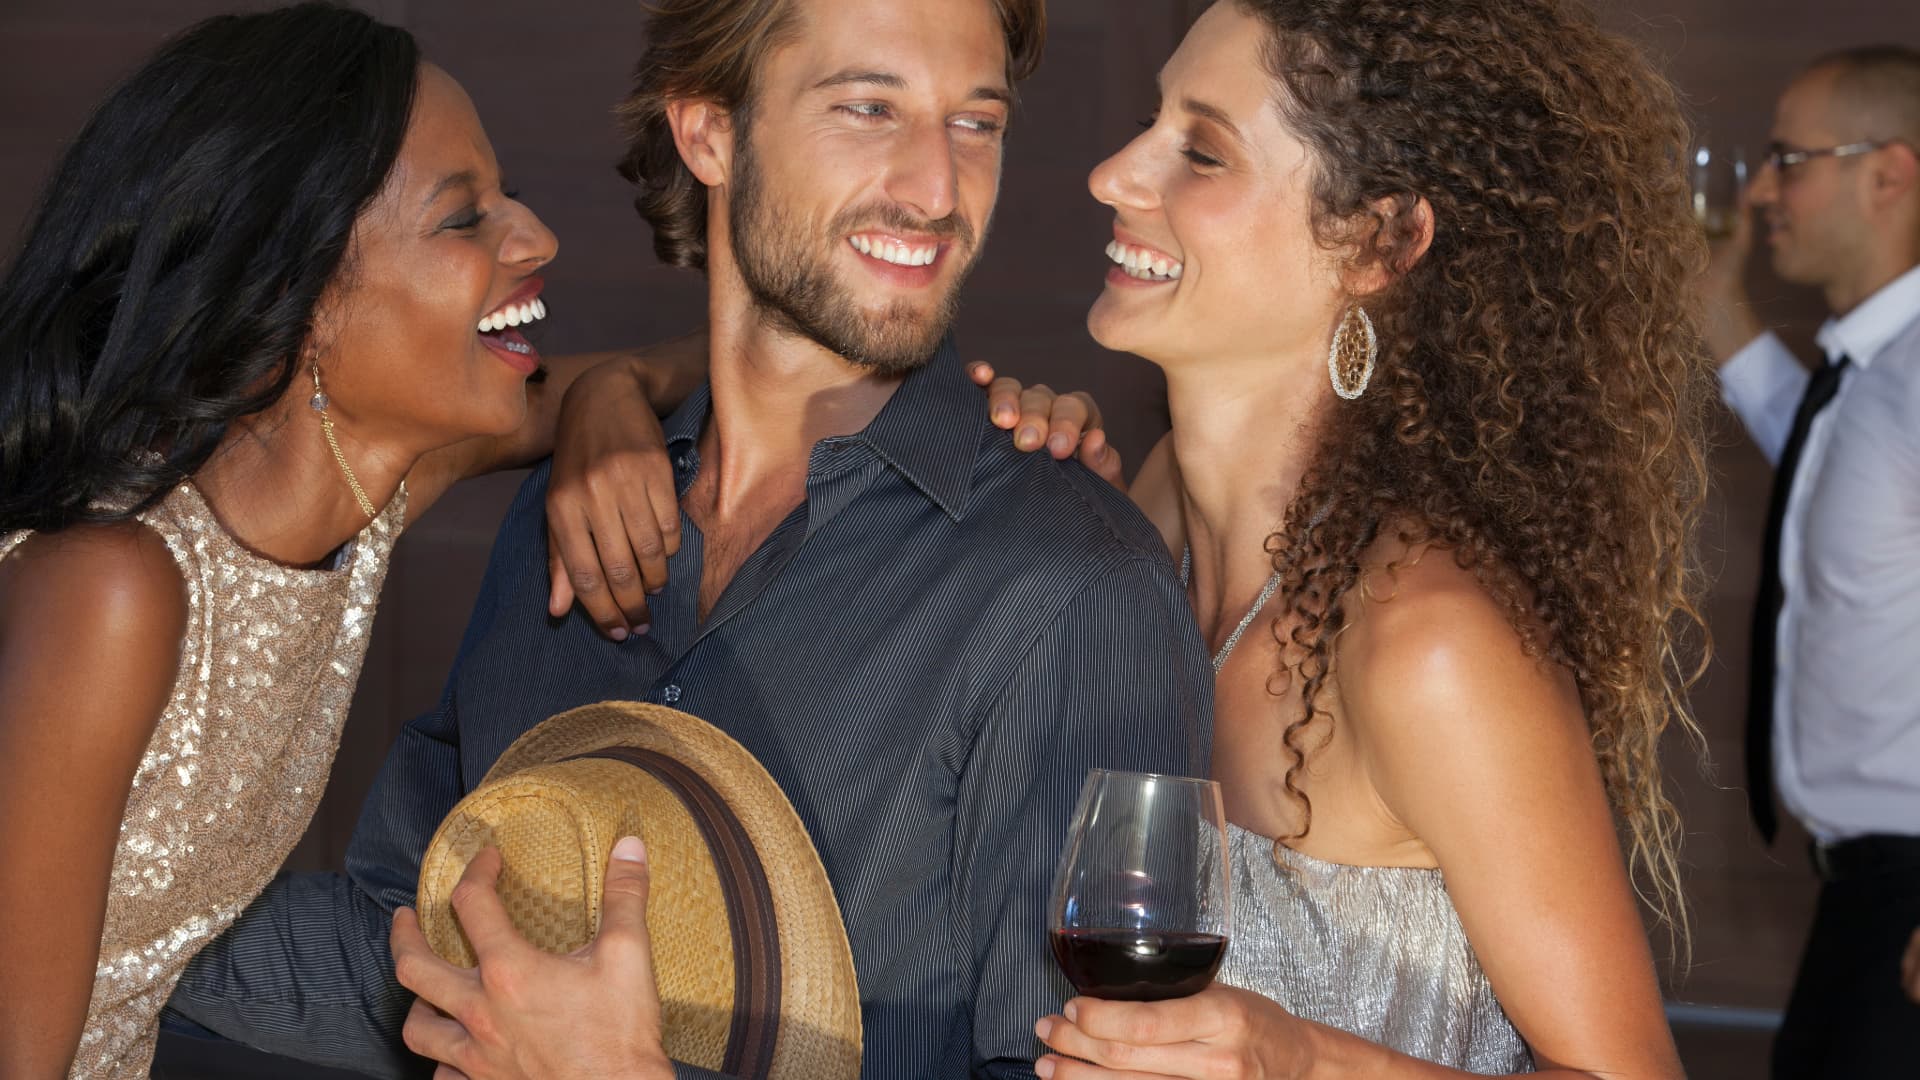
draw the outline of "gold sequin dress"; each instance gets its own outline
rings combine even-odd
[[[292,570],[248,552],[225,531],[190,482],[138,517],[165,540],[185,578],[189,600],[188,628],[172,693],[135,773],[112,865],[103,937],[86,1023],[70,1077],[146,1077],[152,1064],[159,1014],[190,957],[231,923],[273,876],[308,825],[321,796],[356,684],[392,546],[405,520],[405,489],[357,537],[334,569]],[[3,559],[27,534],[0,536]]]

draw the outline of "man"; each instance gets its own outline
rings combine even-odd
[[[1818,334],[1826,363],[1811,377],[1750,311],[1739,280],[1752,237],[1746,216],[1708,273],[1708,344],[1720,362],[1724,397],[1777,468],[1755,630],[1748,739],[1748,787],[1755,823],[1770,844],[1777,824],[1771,788],[1814,837],[1813,862],[1822,884],[1815,921],[1774,1053],[1775,1077],[1907,1076],[1920,1056],[1920,1009],[1902,994],[1900,956],[1920,917],[1920,423],[1920,52],[1883,46],[1840,53],[1815,63],[1788,88],[1777,106],[1770,153],[1747,197],[1767,217],[1773,266],[1781,279],[1822,289],[1832,316]]]
[[[782,784],[814,837],[847,920],[862,995],[868,1077],[1032,1077],[1033,1022],[1056,1007],[1065,989],[1047,953],[1045,903],[1076,790],[1091,766],[1204,775],[1212,673],[1164,546],[1122,494],[1081,467],[1018,451],[993,427],[945,337],[959,286],[979,254],[995,201],[1013,80],[1036,64],[1044,23],[1040,0],[691,0],[658,6],[627,115],[634,135],[629,163],[663,258],[705,270],[710,285],[711,383],[665,424],[685,515],[666,590],[650,599],[651,632],[610,645],[582,613],[548,621],[543,468],[511,508],[441,705],[402,732],[368,802],[347,860],[349,875],[283,878],[188,971],[173,1006],[199,1024],[265,1049],[387,1074],[409,1067],[392,1045],[411,998],[396,986],[387,953],[390,912],[412,900],[420,858],[436,824],[514,738],[552,713],[593,700],[645,698],[697,714],[743,742]],[[660,1065],[637,1000],[612,1023],[536,1033],[563,1051],[611,1038]],[[624,1006],[632,965],[616,965],[604,992],[583,1000]]]

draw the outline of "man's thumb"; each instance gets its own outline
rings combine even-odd
[[[603,940],[612,935],[630,937],[645,942],[647,931],[645,916],[649,890],[649,867],[645,845],[638,837],[628,836],[619,840],[613,848],[606,875],[601,920],[600,936]]]

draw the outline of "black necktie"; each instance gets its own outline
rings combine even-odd
[[[1773,478],[1762,556],[1761,575],[1752,626],[1745,764],[1749,813],[1764,842],[1770,846],[1778,831],[1772,771],[1773,722],[1778,622],[1785,596],[1780,571],[1782,531],[1792,485],[1814,418],[1833,399],[1850,359],[1843,357],[1813,372],[1797,411]]]

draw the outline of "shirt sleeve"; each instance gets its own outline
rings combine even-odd
[[[403,1048],[398,1035],[413,996],[394,980],[387,944],[390,913],[346,877],[336,874],[305,874],[279,876],[233,925],[191,960],[167,1008],[226,1038],[262,1050],[377,1077],[425,1077],[431,1068]]]
[[[973,966],[973,1074],[987,1080],[1033,1078],[1033,1061],[1042,1048],[1033,1035],[1034,1022],[1057,1009],[1073,993],[1054,965],[1047,936],[1051,885],[1073,807],[1088,771],[1094,767],[1196,776],[1209,774],[1213,675],[1184,596],[1167,564],[1142,557],[1101,576],[1064,606],[1021,663],[981,728],[958,787],[954,844],[953,902],[956,939]]]
[[[1773,332],[1765,332],[1734,355],[1719,371],[1723,401],[1740,417],[1748,432],[1770,463],[1777,465],[1810,376],[1802,364]]]

